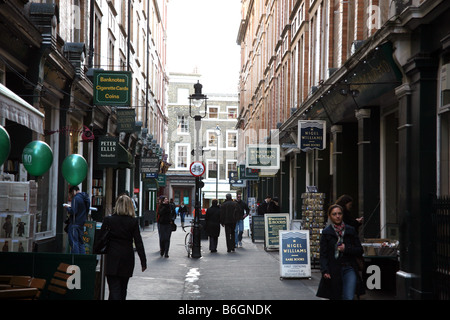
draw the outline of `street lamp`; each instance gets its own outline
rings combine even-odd
[[[195,120],[196,139],[195,156],[195,160],[199,162],[199,158],[202,151],[200,144],[200,137],[201,119],[206,117],[207,111],[207,96],[202,93],[202,85],[198,82],[194,86],[195,93],[189,96],[189,116]],[[203,186],[203,182],[201,181],[199,176],[196,176],[195,181],[195,211],[193,231],[193,239],[192,258],[201,258],[200,224],[199,220],[200,220],[201,207],[200,206],[200,198],[201,190]],[[202,117],[199,112],[193,116],[192,113],[192,105],[197,106],[201,106],[202,100],[204,103],[204,114]]]
[[[221,128],[217,125],[215,130],[216,138],[216,148],[217,146],[216,153],[216,198],[218,201],[218,189],[219,171],[219,137],[221,134]]]

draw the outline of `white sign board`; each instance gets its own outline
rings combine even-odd
[[[279,230],[279,239],[280,243],[279,247],[280,267],[280,276],[283,278],[310,278],[311,276],[310,249],[309,230],[287,230],[289,231]]]

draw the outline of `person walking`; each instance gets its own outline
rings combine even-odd
[[[238,213],[239,211],[238,204],[232,200],[231,194],[226,194],[226,198],[225,202],[221,204],[220,209],[220,221],[221,225],[225,227],[225,233],[227,248],[227,252],[235,252],[235,230],[236,222],[238,219]]]
[[[90,199],[88,194],[84,192],[81,192],[78,186],[73,186],[69,188],[69,193],[72,197],[70,206],[66,206],[67,210],[69,214],[68,225],[68,236],[69,244],[71,248],[71,253],[78,254],[85,254],[85,245],[83,240],[84,226],[85,222],[87,218],[90,206]]]
[[[279,199],[278,197],[274,197],[272,200],[273,213],[279,213],[281,212],[279,204]]]
[[[168,259],[169,255],[168,254],[170,245],[170,241],[172,230],[172,224],[174,223],[173,218],[173,213],[167,197],[164,198],[158,209],[159,225],[160,249],[160,255]]]
[[[205,216],[205,231],[209,238],[209,250],[213,253],[217,252],[218,238],[220,234],[220,209],[218,205],[218,200],[213,198],[211,207],[207,209]]]
[[[272,200],[272,196],[268,195],[267,195],[263,203],[258,206],[258,211],[257,209],[258,215],[263,215],[267,213],[271,213],[275,212],[274,204],[273,204]]]
[[[104,218],[100,233],[104,232],[109,229],[107,252],[105,256],[105,272],[109,289],[109,300],[126,300],[128,281],[133,274],[135,263],[135,256],[133,246],[133,241],[141,263],[141,267],[143,272],[147,269],[147,262],[143,243],[139,228],[139,224],[135,214],[134,206],[130,197],[126,195],[120,195],[116,202],[113,215]]]
[[[241,194],[237,194],[236,197],[236,203],[238,204],[239,208],[238,221],[236,222],[235,233],[235,247],[242,247],[242,237],[244,229],[244,219],[249,215],[250,211],[250,210],[247,204],[243,200],[242,202],[242,198]]]
[[[359,233],[359,227],[362,225],[363,221],[363,217],[355,218],[352,215],[350,211],[351,211],[353,203],[353,198],[348,195],[344,194],[337,199],[335,203],[339,205],[343,208],[343,222],[348,225],[350,225],[355,228],[357,233]]]
[[[358,269],[356,258],[363,254],[363,249],[355,230],[351,225],[346,225],[343,221],[343,208],[335,204],[328,209],[328,214],[331,224],[324,228],[320,240],[320,268],[322,275],[316,295],[319,297],[326,298],[333,300],[353,300],[354,296],[358,288],[358,294],[364,294],[363,289],[362,282],[357,271]]]
[[[187,206],[184,205],[184,202],[181,202],[178,212],[179,216],[180,216],[181,226],[184,227],[185,217],[188,211]]]

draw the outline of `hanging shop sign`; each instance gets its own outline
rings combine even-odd
[[[267,145],[259,144],[257,145],[246,145],[246,168],[255,169],[274,169],[278,170],[280,166],[280,145]]]
[[[97,164],[102,165],[117,165],[119,139],[117,138],[119,137],[101,136],[98,139]]]
[[[279,230],[288,230],[290,223],[289,217],[289,213],[276,213],[272,214],[264,214],[265,232],[265,250],[279,250]]]
[[[259,179],[259,169],[247,168],[246,169],[245,165],[240,165],[237,167],[238,171],[238,175],[239,179],[244,180],[258,181]]]
[[[96,70],[94,72],[93,85],[94,89],[93,94],[94,95],[93,100],[94,105],[104,105],[115,106],[119,105],[124,106],[131,106],[131,85],[132,77],[131,72],[123,71],[104,71]]]
[[[325,149],[326,143],[326,122],[319,120],[298,120],[298,147],[303,151],[307,151],[315,149],[321,150]]]
[[[280,265],[280,276],[283,278],[311,278],[311,267],[309,255],[310,250],[309,237],[309,230],[293,230],[285,231],[279,230],[279,239],[280,243],[279,247]]]
[[[150,157],[142,157],[140,163],[140,172],[146,174],[158,174],[160,170],[160,161],[159,157],[152,156]]]
[[[135,132],[136,126],[136,116],[135,109],[129,108],[119,108],[116,110],[117,114],[117,132],[120,132],[131,133]]]

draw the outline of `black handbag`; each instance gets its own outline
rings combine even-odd
[[[109,239],[110,228],[111,227],[107,226],[103,230],[99,236],[95,241],[94,248],[94,254],[106,254],[108,249]]]
[[[171,225],[172,230],[171,231],[173,232],[177,230],[177,226],[175,222],[174,221]]]

